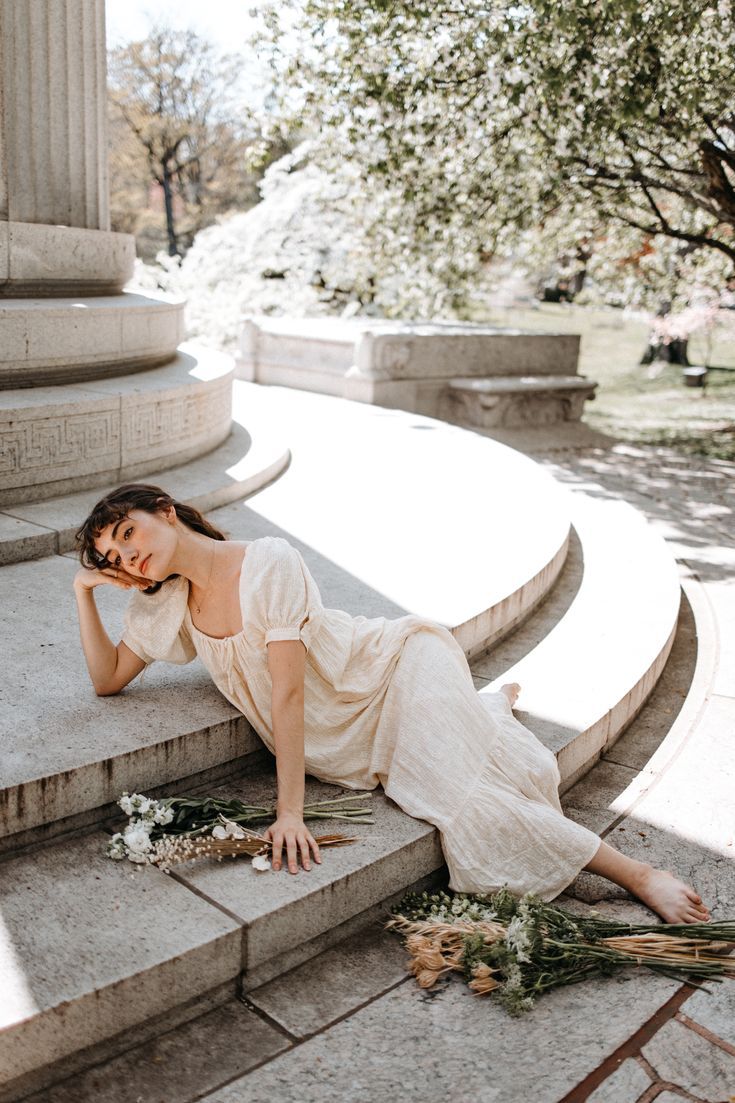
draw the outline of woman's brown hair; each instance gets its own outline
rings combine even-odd
[[[199,511],[190,505],[177,501],[161,488],[153,485],[132,483],[122,485],[102,498],[94,507],[75,535],[82,567],[100,570],[110,568],[111,564],[95,547],[94,542],[108,525],[113,524],[127,516],[131,510],[136,509],[153,513],[162,511],[173,505],[179,519],[191,529],[217,540],[226,540],[225,535],[207,521]],[[151,594],[160,589],[163,581],[157,581],[142,592]]]

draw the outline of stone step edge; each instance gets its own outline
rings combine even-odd
[[[210,769],[239,757],[232,740],[247,740],[249,750],[260,742],[246,720],[232,708],[233,719],[226,725],[219,723],[195,731],[187,727],[177,736],[108,758],[85,763],[75,768],[74,775],[82,793],[101,802],[57,819],[48,801],[54,793],[53,774],[33,777],[0,791],[4,819],[13,825],[13,830],[0,836],[0,854],[14,852],[18,846],[32,845],[66,830],[69,823],[77,821],[91,827],[105,816],[110,791],[121,792],[132,783],[129,778],[153,771],[157,785],[176,784],[180,777],[187,777],[198,739],[206,737],[207,757],[206,769]],[[552,588],[563,566],[569,544],[568,535],[551,562],[518,590],[471,621],[449,629],[469,656],[485,651],[489,645],[530,617]],[[38,812],[30,816],[27,810],[38,808]],[[104,777],[100,778],[100,767],[104,767]],[[110,789],[114,777],[117,788]],[[22,820],[25,826],[14,826]]]
[[[568,693],[573,701],[574,684],[597,642],[581,631],[570,637],[570,629],[563,624],[567,616],[574,629],[574,620],[588,608],[586,625],[597,625],[599,615],[608,629],[596,638],[603,641],[597,663],[593,661],[593,670],[605,669],[605,659],[624,646],[627,638],[622,620],[610,627],[610,619],[604,620],[604,600],[609,589],[619,612],[622,593],[631,594],[631,583],[625,584],[626,571],[634,571],[638,588],[628,600],[635,603],[640,596],[641,570],[645,570],[651,585],[645,589],[657,598],[651,622],[637,628],[647,633],[648,644],[641,657],[643,665],[635,667],[635,680],[621,693],[622,684],[615,685],[615,678],[599,689],[601,711],[595,717],[586,716],[584,726],[576,728],[560,720],[555,726],[555,752],[559,764],[562,793],[582,777],[613,744],[637,715],[657,683],[674,642],[679,614],[681,593],[677,563],[664,540],[634,507],[616,501],[613,509],[581,494],[573,495],[572,521],[579,540],[585,568],[580,585],[568,608],[556,622],[544,625],[543,613],[538,619],[538,626],[545,629],[543,636],[528,647],[523,657],[513,663],[479,692],[493,692],[505,681],[533,682],[533,670],[549,655],[545,670],[560,669],[555,688],[564,684],[564,672],[569,674]],[[618,540],[622,553],[613,560],[621,564],[618,584],[600,562]],[[638,556],[625,562],[622,549],[637,537]],[[552,697],[551,704],[546,706],[546,715],[559,715],[559,700]],[[533,730],[533,714],[525,717],[522,696],[518,716]],[[591,532],[585,540],[585,526]],[[597,553],[597,562],[589,560]],[[601,584],[605,592],[600,600]],[[552,610],[547,617],[557,616]]]
[[[0,836],[0,864],[20,856],[38,851],[49,845],[68,840],[95,830],[113,832],[119,829],[121,815],[117,793],[114,798],[91,809],[44,823],[10,835]],[[240,728],[242,746],[237,757],[222,756],[222,760],[193,774],[158,784],[146,785],[144,794],[158,800],[169,796],[194,795],[205,795],[216,787],[245,778],[270,764],[271,755],[246,722]],[[210,731],[213,737],[218,732],[215,724]],[[164,748],[169,754],[172,742]]]
[[[232,952],[233,930],[197,941],[141,971],[132,949],[128,976],[119,976],[102,987],[87,988],[74,997],[69,994],[0,1031],[0,1050],[6,1049],[4,1066],[13,1068],[14,1078],[3,1087],[0,1073],[0,1100],[4,1103],[34,1090],[33,1075],[39,1070],[43,1076],[54,1063],[79,1050],[116,1037],[118,1030],[110,1031],[110,1007],[117,1006],[117,1018],[133,1030],[153,1020],[153,1034],[168,1028],[164,1017],[170,1002],[169,990],[175,992],[171,1008],[205,996],[212,988],[211,970],[205,966],[217,957],[217,946],[228,947],[229,966],[222,966],[216,984],[225,983],[225,969],[240,992],[255,987],[325,950],[335,942],[375,919],[388,899],[397,900],[411,887],[424,887],[443,872],[443,858],[436,829],[417,821],[418,827],[411,837],[393,839],[384,833],[385,849],[369,855],[355,870],[336,869],[333,877],[313,890],[293,899],[282,899],[257,922],[274,921],[288,934],[282,951],[258,961],[254,967],[248,970],[250,922],[240,919],[225,906],[187,882],[174,869],[168,876],[145,866],[141,875],[152,878],[151,892],[155,893],[158,879],[176,882],[179,906],[186,904],[183,892],[236,924],[241,949],[235,962]],[[337,914],[337,922],[325,924],[320,917],[314,931],[308,915],[315,899],[329,900],[329,915]],[[33,854],[16,859],[21,865],[12,870],[0,865],[0,878],[6,870],[16,879],[33,875]],[[150,992],[154,976],[160,973],[163,982],[159,1008],[152,1007]],[[144,1013],[136,1012],[136,988],[140,983],[148,992]],[[95,1008],[105,1009],[107,1023],[99,1024]],[[52,1057],[36,1063],[43,1050]],[[192,962],[202,958],[202,967],[192,969]],[[68,880],[68,869],[62,868],[60,876]],[[27,1045],[27,1034],[33,1036],[33,1047]],[[68,1023],[74,1023],[73,1038],[69,1029]],[[108,891],[104,885],[97,890],[99,894]]]
[[[229,438],[215,449],[187,463],[146,475],[143,481],[162,485],[180,500],[204,512],[251,497],[280,477],[290,466],[291,453],[284,443],[252,436],[236,424]],[[84,517],[105,492],[105,487],[97,487],[90,490],[48,499],[41,503],[19,504],[0,509],[0,567],[53,554],[63,554],[75,549],[74,535]],[[194,493],[187,492],[188,487],[202,483],[203,479],[210,483]],[[46,525],[38,521],[52,511],[58,516]],[[207,469],[213,465],[221,469],[206,478]]]

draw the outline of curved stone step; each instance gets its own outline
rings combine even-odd
[[[72,298],[0,299],[0,389],[32,387],[79,382],[123,375],[171,361],[184,337],[184,301],[124,291],[117,295]]]
[[[680,603],[680,584],[676,562],[666,543],[639,512],[625,502],[595,497],[593,493],[574,492],[571,496],[571,517],[577,537],[556,590],[527,623],[472,666],[476,676],[493,680],[486,688],[491,691],[511,680],[523,686],[517,710],[520,719],[558,756],[563,791],[581,777],[613,743],[639,711],[657,681],[673,643]]]
[[[233,392],[234,415],[258,424],[264,433],[283,432],[295,457],[287,478],[260,495],[254,507],[263,520],[294,536],[342,570],[363,581],[389,601],[393,616],[412,611],[449,627],[469,657],[478,654],[527,616],[553,585],[566,556],[569,530],[568,493],[533,461],[491,439],[422,415],[279,387],[263,387],[236,380]]]
[[[185,343],[168,365],[136,374],[61,386],[0,390],[0,507],[73,493],[88,488],[112,484],[185,463],[212,450],[226,439],[231,429],[231,393],[233,370],[231,359],[220,352]]]
[[[566,556],[569,525],[566,494],[538,465],[489,439],[413,415],[314,396],[238,384],[237,419],[258,425],[265,438],[294,436],[292,466],[246,507],[241,503],[216,510],[211,519],[235,539],[249,539],[282,532],[303,551],[328,604],[358,614],[396,616],[413,611],[449,626],[468,655],[477,653],[527,615],[551,588]],[[79,644],[72,581],[76,565],[71,557],[56,556],[0,568],[0,590],[8,631],[17,641],[3,698],[1,742],[5,767],[0,792],[0,848],[5,851],[99,819],[124,789],[169,785],[196,774],[211,774],[260,747],[242,716],[218,694],[198,661],[182,668],[157,664],[119,696],[99,699],[92,690]],[[127,594],[105,586],[97,601],[110,635],[119,640]],[[18,729],[27,734],[20,745],[15,737]]]
[[[380,902],[441,869],[442,859],[435,830],[404,815],[378,792],[374,795],[375,827],[312,823],[311,829],[360,834],[360,843],[324,854],[323,864],[295,877],[200,861],[176,868],[170,882],[156,870],[114,865],[101,857],[101,833],[0,862],[0,888],[6,932],[4,973],[10,978],[0,1050],[8,1081],[2,1100],[17,1099],[54,1081],[52,1063],[151,1019],[150,1030],[173,1009],[221,984],[227,992],[261,985],[360,926]],[[576,528],[567,567],[554,590],[524,626],[471,665],[497,681],[524,680],[521,718],[557,753],[567,786],[589,767],[642,704],[666,658],[678,609],[678,576],[668,549],[638,513],[625,504],[576,494],[560,497]],[[84,783],[93,786],[110,773],[109,795],[115,796],[135,778],[136,759],[152,785],[157,762],[164,771],[193,754],[201,767],[229,724],[233,757],[250,734],[221,712],[215,725],[216,696],[195,666],[147,672],[144,686],[90,705],[85,728],[80,654],[69,630],[71,610],[43,600],[40,569],[49,592],[62,595],[74,568],[66,556],[1,569],[0,578],[14,581],[2,603],[25,629],[20,676],[33,669],[37,712],[17,716],[14,728],[31,734],[56,701],[56,732],[70,730],[57,713],[73,716],[86,741],[87,764],[62,771],[60,758],[43,783],[22,788],[30,806],[36,798],[80,808]],[[364,469],[364,439],[344,408],[318,421],[315,406],[301,412],[311,431],[294,442],[295,462],[288,476],[305,467],[287,495],[274,493],[284,479],[248,505],[219,508],[213,518],[239,539],[282,530],[304,553],[326,600],[354,610],[398,616],[400,585],[408,592],[410,580],[377,561],[372,576],[391,583],[391,596],[365,585],[360,534],[377,519],[382,467]],[[272,765],[240,782],[229,781],[220,792],[268,803],[276,793]],[[310,512],[316,511],[315,532],[334,506],[317,492],[330,472],[329,491],[339,503],[338,523],[315,549],[295,537],[311,541]],[[62,900],[72,937],[48,939],[43,900]],[[401,434],[398,415],[379,438],[387,475]],[[67,746],[48,729],[37,743],[72,762],[81,745]],[[420,514],[404,507],[406,548],[422,536]],[[104,619],[119,622],[125,595],[110,591]],[[27,768],[28,740],[14,747],[10,768]],[[321,799],[335,790],[307,780],[307,799]],[[436,486],[436,472],[423,452],[419,469]],[[276,515],[291,511],[295,528],[279,530]],[[252,401],[243,405],[260,426],[264,409]],[[278,424],[289,433],[288,403],[281,403]],[[396,514],[388,512],[385,527],[395,540]],[[368,493],[371,475],[377,476],[375,504]],[[20,583],[20,571],[36,581],[32,590]],[[402,431],[428,427],[412,417]],[[100,730],[108,741],[106,757],[99,754]],[[211,727],[197,731],[199,709]],[[184,738],[180,721],[184,706],[189,726]],[[324,456],[341,456],[339,471]],[[5,807],[22,816],[20,801]],[[140,929],[165,934],[141,938]],[[480,472],[492,484],[492,466]],[[29,697],[18,692],[11,708]],[[337,558],[325,560],[330,542]]]
[[[172,496],[204,512],[252,496],[282,474],[290,463],[291,453],[283,443],[260,434],[255,440],[243,426],[235,424],[225,442],[204,456],[180,466],[145,475],[145,481],[158,485],[162,484]],[[73,550],[75,533],[81,521],[104,493],[116,484],[38,502],[10,506],[0,513],[0,566]]]
[[[285,871],[259,875],[245,859],[237,864],[200,860],[175,867],[170,878],[154,868],[114,862],[103,856],[108,836],[98,832],[0,863],[4,939],[0,943],[0,973],[4,981],[0,1017],[0,1098],[6,1103],[53,1081],[55,1072],[43,1068],[151,1019],[155,1031],[182,1005],[214,990],[220,1000],[235,994],[239,977],[247,987],[260,983],[307,959],[376,916],[376,907],[441,868],[443,858],[435,829],[407,816],[379,792],[369,800],[375,821],[372,825],[310,820],[314,834],[339,832],[359,839],[351,845],[324,851],[322,863],[294,876]],[[275,797],[274,774],[270,769],[243,784],[227,785],[226,794],[269,804]],[[306,801],[332,798],[342,790],[308,780]],[[49,900],[65,919],[65,938],[49,937]]]

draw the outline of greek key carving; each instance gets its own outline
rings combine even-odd
[[[72,468],[98,461],[106,466],[108,457],[119,455],[120,441],[120,420],[118,411],[107,411],[93,416],[80,414],[63,417],[47,417],[0,424],[0,475],[11,476],[26,472],[32,473],[48,468],[50,478],[59,479],[59,469]]]

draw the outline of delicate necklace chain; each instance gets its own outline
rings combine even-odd
[[[216,548],[216,542],[213,540],[212,547],[212,555],[210,563],[210,567],[207,581],[203,590],[205,596],[211,580]],[[201,605],[194,596],[193,599],[198,615],[201,611]]]

